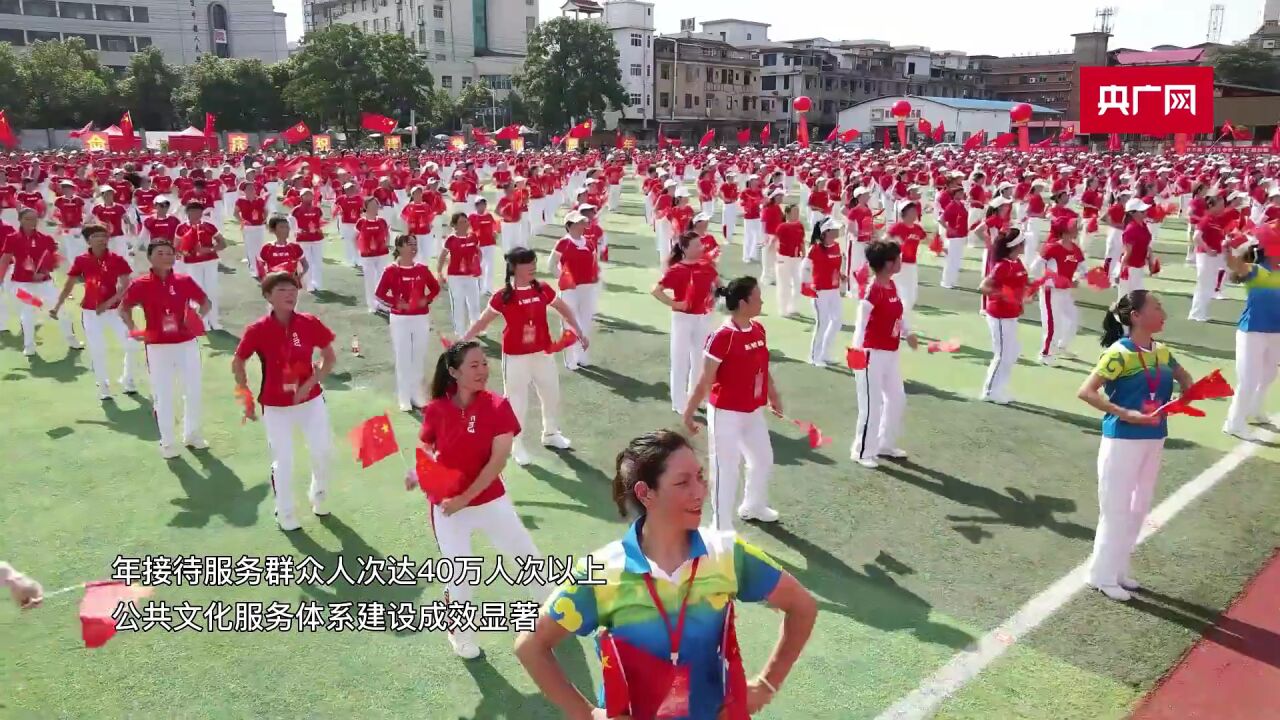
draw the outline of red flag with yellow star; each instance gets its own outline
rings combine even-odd
[[[369,419],[352,429],[348,437],[354,450],[357,461],[366,469],[374,464],[399,451],[399,447],[388,415],[386,413]]]

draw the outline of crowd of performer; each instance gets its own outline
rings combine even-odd
[[[906,400],[899,349],[919,347],[914,320],[925,253],[940,256],[940,288],[959,291],[966,255],[979,257],[974,308],[989,327],[991,360],[978,398],[1007,405],[1022,349],[1017,328],[1028,303],[1038,303],[1042,337],[1036,357],[1045,366],[1073,356],[1082,286],[1115,294],[1103,321],[1102,354],[1079,397],[1104,415],[1098,463],[1100,516],[1089,581],[1109,598],[1125,601],[1137,586],[1128,563],[1156,481],[1168,420],[1158,409],[1196,381],[1158,338],[1167,313],[1146,282],[1162,270],[1153,242],[1168,217],[1186,221],[1185,257],[1196,277],[1188,320],[1205,323],[1230,278],[1246,287],[1235,347],[1237,388],[1222,431],[1249,440],[1280,365],[1280,278],[1258,230],[1280,219],[1280,187],[1275,163],[1117,155],[1102,164],[1089,154],[817,152],[790,150],[500,153],[496,151],[325,157],[36,154],[0,162],[0,332],[17,311],[24,355],[35,355],[42,314],[56,320],[69,349],[86,348],[100,398],[139,392],[144,372],[158,423],[162,458],[177,458],[181,445],[203,449],[199,335],[223,330],[221,266],[240,263],[257,284],[268,310],[240,333],[231,370],[248,415],[261,415],[269,447],[277,524],[287,532],[301,527],[292,494],[295,433],[307,443],[312,477],[307,499],[315,516],[326,516],[333,434],[322,385],[336,364],[335,335],[320,316],[299,310],[299,295],[324,291],[326,248],[362,279],[364,308],[387,317],[399,410],[422,412],[421,449],[465,480],[451,496],[431,498],[431,522],[442,555],[465,556],[477,530],[507,554],[538,554],[501,481],[505,461],[536,462],[525,426],[530,389],[540,397],[542,446],[570,449],[560,415],[558,352],[567,372],[591,367],[594,321],[610,262],[605,220],[622,209],[623,185],[633,179],[654,244],[652,297],[670,310],[670,405],[688,432],[708,434],[706,471],[683,435],[665,431],[638,436],[619,454],[615,492],[622,512],[638,518],[624,539],[603,551],[610,586],[644,582],[651,596],[575,586],[530,589],[547,603],[543,622],[519,643],[518,654],[546,695],[572,716],[592,717],[593,707],[567,683],[549,651],[568,634],[609,628],[609,640],[684,659],[677,632],[634,620],[637,601],[662,614],[683,601],[694,624],[725,624],[725,610],[709,600],[718,593],[773,605],[788,614],[774,656],[740,700],[756,710],[778,691],[813,624],[813,600],[775,562],[734,534],[734,520],[775,523],[782,514],[768,503],[773,456],[765,412],[783,416],[783,392],[771,373],[767,325],[811,307],[814,321],[807,362],[825,368],[839,349],[854,375],[857,414],[849,458],[864,469],[901,457]],[[703,668],[688,687],[684,716],[709,717],[738,701]],[[489,362],[476,339],[500,318],[502,395],[488,389]],[[724,654],[716,632],[697,630],[689,664],[701,667]],[[760,272],[722,277],[722,259],[740,241],[742,262]],[[473,636],[455,632],[450,645],[461,658],[480,653]],[[449,338],[435,368],[426,367],[433,335]],[[840,339],[847,299],[855,303],[855,332]],[[120,347],[121,373],[112,372],[107,337]],[[12,581],[24,604],[39,599],[29,584]],[[184,401],[181,444],[174,431],[177,397]],[[430,320],[447,292],[449,322]],[[249,389],[251,359],[260,364],[260,386]],[[237,250],[222,235],[229,223],[242,238]],[[468,589],[450,585],[450,597],[465,601]],[[82,284],[78,312],[67,305]]]

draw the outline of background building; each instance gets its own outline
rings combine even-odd
[[[892,106],[900,100],[907,100],[912,106],[911,116],[907,122],[908,129],[912,129],[920,118],[926,119],[936,128],[940,122],[945,125],[946,135],[943,141],[962,142],[974,134],[986,131],[991,141],[999,134],[1010,131],[1009,111],[1017,102],[961,98],[908,96],[890,96],[859,103],[839,114],[839,124],[842,129],[858,129],[868,141],[879,142],[887,129],[896,144],[896,121],[891,112]],[[1058,110],[1033,104],[1033,120],[1030,134],[1032,143],[1058,131],[1043,129],[1043,121],[1059,118],[1061,114]]]
[[[408,38],[426,61],[439,87],[456,94],[472,83],[484,79],[500,100],[511,88],[512,77],[524,62],[529,34],[537,25],[537,0],[303,0],[304,29],[308,31],[339,23],[355,26],[368,33],[392,33]]]
[[[654,3],[639,0],[614,0],[603,5],[603,19],[612,34],[619,53],[619,68],[624,89],[629,97],[630,105],[621,112],[608,113],[604,119],[607,127],[621,126],[639,137],[647,136],[653,126],[655,102],[654,95]]]
[[[735,132],[762,118],[758,101],[759,76],[758,61],[753,54],[708,35],[686,31],[680,34],[659,36],[653,40],[655,66],[653,92],[656,101],[654,117],[662,132],[669,137],[681,136],[695,140],[709,129],[716,129],[719,142],[730,142]]]
[[[236,0],[234,7],[229,0],[196,0],[190,3],[144,1],[119,4],[49,0],[0,0],[0,42],[9,42],[19,50],[35,42],[80,37],[90,49],[97,50],[102,64],[122,72],[136,52],[154,46],[162,52],[167,62],[177,65],[190,64],[201,54],[212,52],[221,57],[256,58],[270,63],[288,58],[284,13],[275,13],[271,0]]]

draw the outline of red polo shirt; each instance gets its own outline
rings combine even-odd
[[[214,238],[218,234],[218,230],[213,224],[206,222],[200,222],[196,227],[184,222],[177,227],[175,234],[176,240],[176,249],[179,253],[183,262],[190,264],[217,260],[218,256]]]
[[[36,282],[35,275],[50,273],[56,267],[58,247],[56,242],[48,235],[37,230],[29,235],[19,230],[7,234],[0,248],[0,255],[8,254],[12,255],[12,274],[10,279],[14,282],[23,283]]]
[[[430,303],[437,297],[441,289],[438,281],[426,265],[416,264],[407,267],[394,263],[388,266],[380,278],[374,295],[390,308],[390,313],[394,315],[428,315]],[[406,309],[401,307],[402,302],[408,304],[410,308]]]
[[[68,272],[68,276],[82,278],[85,286],[81,307],[86,310],[95,310],[116,294],[119,284],[119,278],[131,276],[132,271],[127,261],[117,254],[107,251],[100,257],[87,252],[75,258]]]
[[[194,305],[204,304],[208,298],[190,276],[173,272],[161,277],[151,271],[132,279],[126,291],[121,305],[131,308],[138,305],[142,307],[146,324],[144,339],[147,344],[177,344],[192,340],[196,337],[187,327],[185,322],[188,310]]]
[[[548,351],[551,340],[547,317],[547,309],[556,297],[556,292],[548,283],[539,283],[535,286],[513,289],[508,299],[506,290],[497,291],[490,299],[489,307],[504,316],[505,322],[502,338],[502,352],[507,355],[524,355]]]
[[[459,494],[475,480],[491,458],[493,439],[505,434],[519,435],[521,427],[507,398],[482,389],[465,408],[459,407],[450,396],[433,400],[423,409],[423,422],[420,433],[421,442],[436,449],[436,460],[443,466],[459,471],[463,477],[463,485],[457,489]],[[470,502],[469,506],[481,505],[505,495],[505,489],[500,476]]]
[[[262,380],[257,400],[262,406],[285,407],[294,406],[294,392],[314,375],[313,358],[315,351],[330,346],[336,337],[332,331],[313,315],[295,311],[286,323],[280,321],[270,312],[246,327],[234,355],[243,361],[256,354],[262,362]],[[307,402],[323,394],[318,382],[298,404]]]

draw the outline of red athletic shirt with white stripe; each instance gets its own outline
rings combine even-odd
[[[476,479],[491,459],[493,442],[496,437],[508,434],[515,436],[520,434],[521,426],[507,398],[483,389],[475,395],[466,407],[459,407],[452,394],[432,400],[423,410],[423,422],[419,436],[422,442],[436,450],[436,460],[445,467],[458,471],[463,478],[455,494],[459,494]],[[503,496],[506,492],[500,475],[470,502],[469,506],[482,505]]]
[[[870,305],[862,344],[862,348],[889,351],[898,351],[900,344],[904,309],[895,284],[890,280],[885,283],[873,283],[868,286],[862,301]]]
[[[705,355],[719,362],[708,400],[709,404],[718,409],[747,413],[753,412],[766,404],[769,379],[769,353],[764,326],[755,321],[751,321],[747,329],[737,327],[730,318],[709,336],[705,349]]]
[[[712,292],[716,284],[718,275],[713,265],[703,262],[680,262],[672,265],[667,269],[660,281],[660,286],[673,292],[675,302],[687,304],[685,310],[672,310],[677,313],[697,315],[705,315],[709,313],[713,304]]]
[[[380,217],[372,219],[361,217],[356,223],[356,246],[361,257],[369,258],[386,256],[389,251],[389,231],[386,221]]]
[[[812,265],[812,273],[814,290],[831,290],[838,289],[840,284],[840,272],[842,261],[842,255],[841,248],[838,242],[826,245],[820,242],[810,245],[807,256]]]
[[[917,260],[918,247],[926,236],[925,230],[917,223],[908,224],[901,222],[897,222],[889,228],[887,233],[889,237],[895,238],[899,241],[902,251],[901,255],[903,264],[915,264]]]
[[[575,285],[593,284],[599,281],[599,267],[596,253],[589,243],[584,242],[583,247],[578,247],[570,237],[563,237],[554,246],[553,251],[560,254],[560,266],[571,274]]]
[[[504,289],[494,293],[489,302],[489,307],[503,316],[505,321],[502,339],[502,350],[505,355],[524,355],[548,351],[551,342],[546,310],[556,298],[556,291],[548,283],[538,283],[538,285],[512,289],[508,298],[508,290]]]
[[[477,238],[473,233],[465,237],[454,235],[449,236],[445,241],[444,246],[449,255],[449,262],[446,271],[446,277],[462,276],[467,277],[479,277],[481,273],[481,259],[480,246]]]
[[[1152,240],[1151,232],[1145,223],[1130,222],[1121,235],[1123,246],[1128,249],[1126,265],[1130,267],[1146,267],[1149,250]]]
[[[173,242],[180,222],[176,216],[168,215],[163,218],[153,217],[149,217],[143,220],[143,226],[147,231],[152,242],[162,240]]]
[[[1006,259],[996,262],[991,271],[995,293],[985,297],[985,308],[988,315],[993,318],[1004,319],[1011,319],[1020,317],[1023,311],[1028,277],[1026,270],[1020,259]],[[1012,300],[1006,293],[1012,294]]]
[[[439,283],[428,267],[421,264],[414,264],[407,267],[396,263],[387,267],[380,279],[375,293],[376,297],[390,308],[390,313],[394,315],[428,315],[429,305],[441,291]]]
[[[1041,250],[1041,256],[1047,263],[1052,262],[1054,271],[1057,275],[1071,279],[1075,277],[1078,267],[1085,260],[1082,250],[1079,245],[1072,243],[1070,250],[1062,242],[1051,242],[1044,245]]]
[[[300,245],[294,242],[286,242],[282,244],[272,242],[264,245],[260,251],[258,261],[260,270],[270,272],[280,270],[293,274],[297,273],[299,263],[303,256],[303,251]]]
[[[108,228],[109,233],[112,238],[123,236],[123,219],[125,215],[126,209],[123,205],[117,204],[108,205],[96,205],[90,212],[100,222]]]

